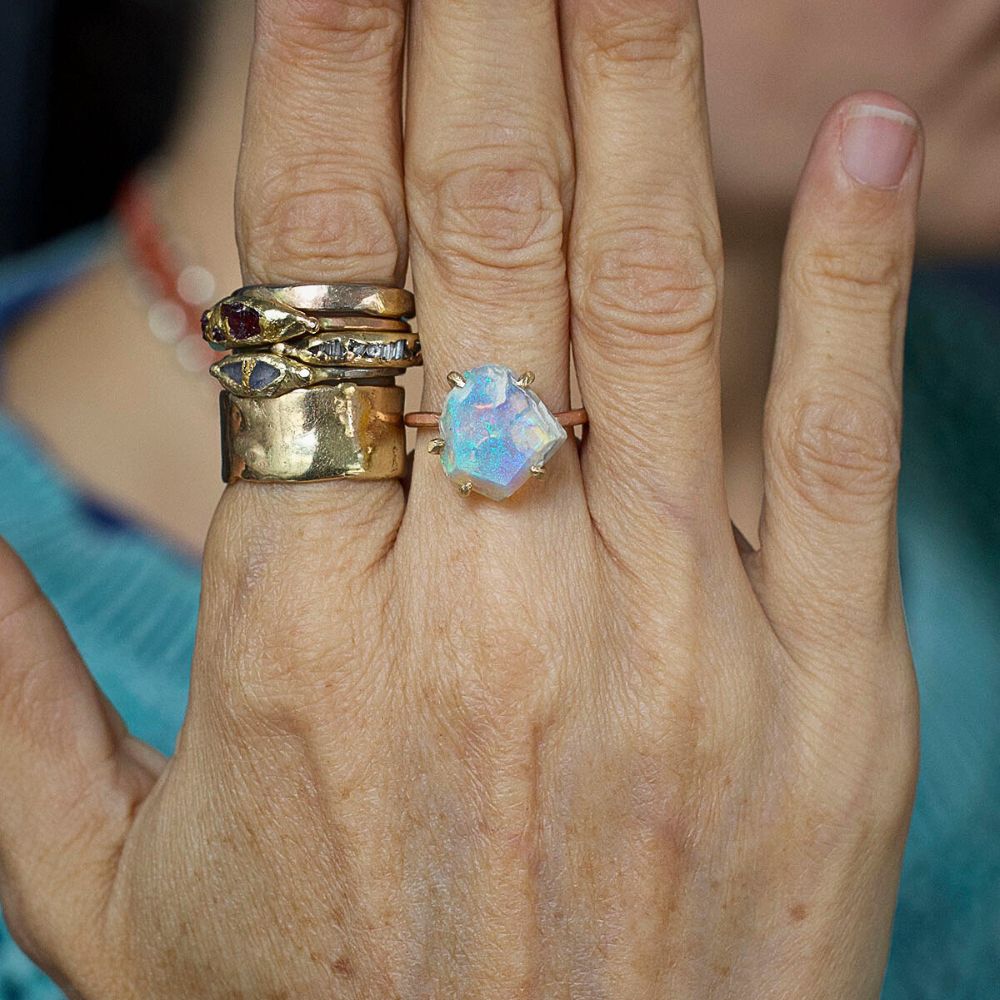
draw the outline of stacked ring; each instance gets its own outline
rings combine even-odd
[[[406,452],[402,419],[403,387],[389,384],[341,382],[292,391],[273,398],[240,397],[224,392],[220,394],[222,437],[222,477],[227,483],[240,479],[262,482],[301,482],[348,478],[371,480],[397,478],[405,474]]]
[[[526,371],[519,375],[504,365],[486,364],[461,372],[453,371],[447,374],[451,389],[445,398],[441,412],[415,412],[404,415],[405,425],[417,428],[435,427],[439,434],[429,442],[428,451],[439,456],[443,470],[464,497],[476,493],[493,500],[505,500],[515,493],[530,479],[544,476],[547,462],[568,439],[567,428],[586,425],[589,419],[585,409],[577,409],[552,413],[530,387],[534,381],[534,373]]]
[[[212,306],[202,317],[203,338],[216,350],[237,350],[283,345],[280,350],[309,363],[320,363],[294,351],[307,346],[317,358],[325,354],[334,360],[325,363],[343,363],[349,353],[355,358],[345,363],[352,367],[355,360],[365,367],[407,367],[421,364],[419,341],[406,320],[394,315],[374,317],[363,313],[342,313],[332,316],[312,313],[290,303],[296,301],[291,288],[256,286],[241,289]],[[307,289],[348,287],[366,290],[368,294],[341,295],[343,302],[358,301],[370,308],[375,298],[369,285],[356,286],[301,286]],[[391,300],[393,310],[407,307],[406,302]],[[335,301],[333,294],[322,300],[317,294],[319,302]],[[322,343],[330,343],[325,352]],[[401,293],[406,290],[389,289]]]
[[[224,389],[220,397],[224,480],[299,481],[345,478],[379,479],[399,477],[404,471],[403,391],[393,380],[407,368],[422,363],[419,339],[406,320],[414,314],[413,295],[403,288],[347,283],[326,285],[247,286],[211,306],[202,317],[203,338],[215,349],[232,351],[209,368]]]

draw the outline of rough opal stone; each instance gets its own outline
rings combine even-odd
[[[567,438],[566,432],[534,392],[517,384],[517,376],[511,369],[497,365],[486,365],[464,372],[465,385],[453,388],[446,396],[440,420],[441,436],[446,444],[440,457],[446,474],[459,486],[469,482],[476,492],[495,500],[507,499],[531,476],[531,466],[543,465],[558,449]]]

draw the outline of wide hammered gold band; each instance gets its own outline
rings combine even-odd
[[[220,395],[222,442],[222,478],[227,483],[240,479],[261,482],[305,482],[336,479],[378,480],[402,477],[406,466],[405,435],[402,418],[404,393],[401,386],[340,382],[294,390],[273,398],[239,397],[223,391]]]

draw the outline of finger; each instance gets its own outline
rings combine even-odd
[[[250,71],[237,190],[237,234],[245,280],[256,283],[365,281],[402,284],[406,266],[406,228],[401,176],[401,68],[404,27],[404,0],[258,0],[255,38]],[[256,488],[255,513],[266,518],[268,510],[326,514],[326,531],[342,534],[336,544],[356,547],[365,541],[348,529],[348,510],[356,503],[384,508],[389,527],[402,511],[398,482],[339,482]],[[366,539],[376,548],[384,543],[384,534],[377,531]]]
[[[404,0],[258,0],[237,191],[237,234],[245,281],[252,283],[365,281],[400,284],[404,278],[406,237],[401,175],[401,68],[404,21]],[[380,558],[402,515],[402,489],[397,481],[343,481],[279,484],[236,483],[226,491],[210,530],[205,559],[204,621],[242,621],[266,613],[267,602],[285,598],[290,615],[317,622],[316,602],[330,599],[314,581],[329,579],[334,564],[365,568]],[[285,640],[297,625],[294,617],[275,630],[242,629],[245,645],[228,649],[231,657]],[[335,633],[343,618],[334,615],[328,630]],[[221,662],[211,663],[213,675],[225,668]],[[212,659],[198,654],[195,667]],[[192,694],[203,690],[195,675]]]
[[[536,372],[535,388],[552,408],[564,408],[568,401],[567,301],[563,239],[571,182],[571,160],[554,0],[474,0],[457,4],[441,0],[415,0],[412,6],[407,110],[406,185],[411,228],[414,284],[420,301],[420,327],[425,360],[425,406],[438,409],[448,373],[491,361]]]
[[[248,87],[237,191],[237,228],[244,275],[248,281],[277,283],[372,279],[377,282],[401,282],[405,272],[406,233],[401,180],[401,67],[404,20],[403,0],[258,0],[255,38]]]
[[[156,751],[130,740],[120,719],[100,693],[61,622],[23,563],[6,543],[0,542],[0,789],[0,893],[7,922],[24,949],[48,967],[60,967],[65,960],[62,950],[70,946],[70,929],[60,925],[58,916],[73,912],[90,927],[113,879],[118,856],[137,804],[145,798],[163,763]]]
[[[841,641],[844,634],[867,635],[883,626],[888,607],[898,605],[895,559],[895,495],[899,457],[902,349],[922,157],[922,138],[914,115],[900,102],[882,93],[857,94],[836,105],[821,126],[802,178],[788,236],[783,271],[779,332],[765,421],[765,502],[761,535],[761,568],[775,623],[787,630],[789,642]]]
[[[561,10],[567,80],[577,157],[577,189],[570,239],[570,271],[574,356],[583,398],[591,417],[583,463],[591,509],[606,541],[634,561],[662,560],[663,544],[682,525],[685,531],[707,529],[728,540],[729,529],[722,488],[717,311],[722,262],[708,139],[697,6],[693,0],[564,0]]]

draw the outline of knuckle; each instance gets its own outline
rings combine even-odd
[[[103,893],[96,893],[88,900],[81,900],[65,891],[60,895],[53,892],[54,876],[39,874],[30,882],[9,882],[4,886],[3,903],[3,921],[12,939],[31,960],[49,973],[72,981],[77,991],[73,996],[96,997],[119,995],[115,990],[107,990],[108,983],[86,982],[96,967],[96,960],[103,950],[99,933],[88,935],[85,944],[77,931],[82,922],[88,920],[94,929],[100,926],[101,910],[90,904],[100,898]]]
[[[393,0],[273,0],[259,0],[258,6],[261,41],[291,50],[297,62],[310,53],[314,53],[326,60],[331,56],[350,58],[353,63],[391,56],[401,44],[404,26],[400,2]]]
[[[904,292],[904,267],[900,255],[882,246],[828,244],[812,248],[801,255],[792,275],[794,288],[808,300],[829,311],[858,316],[890,317],[896,312]]]
[[[389,208],[383,189],[375,185],[365,186],[332,174],[320,164],[310,162],[289,167],[256,187],[255,212],[241,211],[238,238],[245,273],[254,280],[314,280],[317,274],[336,274],[351,278],[390,278],[397,274],[403,254],[403,224]]]
[[[710,250],[701,234],[677,235],[657,229],[623,231],[610,239],[598,239],[570,275],[575,317],[591,335],[601,340],[604,347],[629,352],[649,349],[648,339],[657,338],[656,351],[676,351],[679,357],[701,356],[713,350],[720,281]]]
[[[557,173],[541,163],[527,160],[519,164],[504,165],[480,164],[465,165],[433,177],[418,179],[410,216],[413,230],[444,276],[461,285],[482,278],[484,273],[522,272],[534,269],[561,270],[564,217],[562,193]]]
[[[450,613],[438,616],[426,626],[433,651],[429,662],[435,665],[431,675],[436,677],[432,701],[455,722],[457,729],[481,742],[502,743],[508,737],[519,740],[525,721],[543,711],[560,689],[558,668],[546,670],[548,636],[553,635],[551,624],[561,612],[557,602],[540,599],[511,584],[508,565],[490,566],[483,560],[475,560],[461,567]],[[502,656],[502,668],[496,656]]]
[[[256,645],[238,638],[228,644],[233,654],[227,658],[226,671],[218,679],[216,697],[227,718],[256,732],[284,734],[306,734],[330,719],[333,708],[338,717],[353,717],[373,707],[379,699],[380,672],[372,668],[372,662],[390,662],[392,652],[376,627],[366,622],[361,612],[372,613],[371,605],[361,609],[352,604],[342,609],[343,616],[356,615],[362,624],[343,622],[333,626],[317,609],[300,601],[298,607],[279,613],[284,626],[280,643],[263,641]],[[388,618],[388,609],[375,608],[379,622]],[[357,650],[366,650],[363,658]]]
[[[861,697],[840,700],[836,716],[831,716],[828,709],[818,717],[807,711],[802,718],[803,730],[799,737],[801,774],[798,797],[805,811],[833,838],[862,836],[866,845],[899,847],[905,839],[919,767],[919,743],[915,685],[911,670],[906,683],[897,687],[881,683]],[[826,734],[820,746],[815,742],[818,730]]]
[[[798,491],[811,505],[838,520],[865,517],[869,506],[890,501],[895,491],[900,461],[900,422],[895,407],[886,400],[858,393],[854,395],[826,394],[803,398],[794,410],[782,442],[782,451],[787,468]]]
[[[690,4],[673,0],[665,4],[651,5],[629,0],[591,0],[585,7],[580,22],[584,59],[602,74],[615,73],[618,69],[653,63],[667,67],[673,77],[692,79],[700,70],[700,42],[695,19]]]

